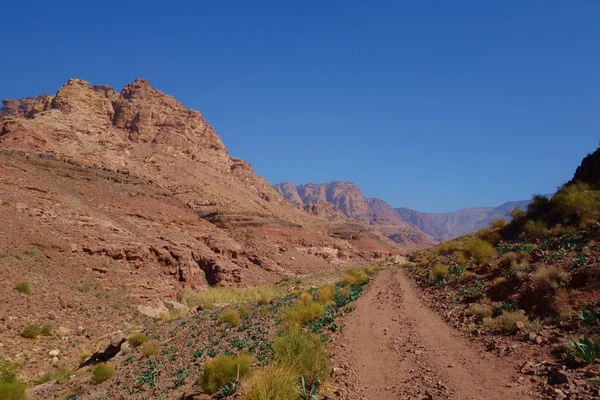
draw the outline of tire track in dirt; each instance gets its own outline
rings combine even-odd
[[[337,398],[352,400],[442,399],[483,400],[533,399],[532,390],[527,385],[519,383],[514,365],[507,359],[500,359],[476,347],[443,321],[437,314],[422,303],[408,278],[402,270],[387,270],[379,272],[356,304],[356,310],[344,317],[345,331],[332,342],[334,372],[333,383],[338,387]]]

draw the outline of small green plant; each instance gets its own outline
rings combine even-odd
[[[207,362],[201,375],[197,382],[207,394],[214,394],[222,387],[232,381],[234,382],[250,373],[252,360],[248,355],[240,355],[236,357],[228,355],[222,355]]]
[[[585,255],[586,254],[580,254],[573,259],[573,264],[578,267],[585,267],[587,264],[587,259]]]
[[[511,300],[506,300],[501,303],[500,307],[502,311],[510,312],[514,312],[518,310],[518,307],[515,301]]]
[[[221,397],[226,397],[231,396],[237,392],[241,383],[238,381],[230,381],[230,382],[220,387],[218,391]]]
[[[8,200],[3,200],[2,202],[2,206],[6,206],[7,207],[11,205],[11,202]]]
[[[320,381],[318,380],[314,382],[308,387],[303,375],[301,378],[301,385],[297,389],[298,394],[302,400],[318,400],[317,391],[320,385]]]
[[[22,336],[25,338],[31,339],[35,339],[39,337],[42,332],[42,328],[41,328],[37,325],[28,325],[23,329]]]
[[[31,294],[31,290],[30,286],[28,282],[20,282],[16,284],[15,288],[18,292],[26,295],[30,295]]]
[[[600,341],[594,341],[586,336],[582,336],[576,341],[570,339],[568,343],[565,347],[566,352],[573,357],[581,362],[586,365],[590,364],[596,361],[600,352]]]
[[[115,370],[109,365],[105,363],[101,363],[96,365],[92,368],[92,376],[91,381],[95,384],[99,384],[106,381],[111,379],[115,375]]]
[[[176,371],[175,375],[172,379],[174,385],[177,387],[183,386],[185,384],[185,380],[188,376],[188,372],[186,368],[184,367],[179,367]]]
[[[579,315],[579,318],[586,324],[591,324],[598,320],[600,317],[600,311],[588,308],[583,308]]]
[[[128,341],[131,346],[135,348],[140,346],[144,344],[148,341],[148,338],[146,334],[142,333],[136,333],[129,337]]]

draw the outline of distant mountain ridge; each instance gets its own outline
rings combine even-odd
[[[276,191],[290,202],[298,207],[329,203],[346,216],[357,221],[363,221],[377,227],[377,230],[393,240],[402,242],[409,236],[411,241],[419,242],[423,244],[430,243],[432,239],[436,241],[443,241],[472,232],[489,225],[492,220],[498,218],[508,219],[507,212],[515,208],[526,209],[531,200],[508,201],[497,207],[473,207],[445,213],[426,213],[404,207],[394,208],[383,200],[376,198],[365,198],[360,189],[354,183],[334,181],[329,183],[321,184],[308,184],[295,186],[290,183],[280,183],[273,186]],[[420,237],[418,233],[425,234]]]
[[[398,214],[389,204],[382,200],[373,198],[369,199],[365,198],[361,190],[354,183],[335,181],[330,183],[320,184],[308,184],[295,186],[290,183],[281,183],[272,186],[278,193],[293,204],[309,213],[315,213],[330,220],[335,221],[343,217],[368,225],[405,248],[418,248],[427,247],[435,244],[436,240],[401,218]],[[324,205],[333,205],[333,210]]]

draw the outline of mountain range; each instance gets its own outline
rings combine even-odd
[[[310,184],[295,186],[290,183],[280,183],[273,186],[275,190],[295,206],[304,208],[327,203],[346,216],[355,220],[368,222],[372,227],[394,241],[402,243],[408,235],[426,246],[430,241],[442,241],[473,232],[488,225],[493,219],[500,218],[508,219],[507,212],[515,208],[525,209],[531,200],[510,201],[496,207],[480,207],[468,208],[446,213],[426,213],[407,208],[394,208],[383,200],[376,198],[365,198],[361,191],[354,183],[334,181],[330,183],[320,184]]]

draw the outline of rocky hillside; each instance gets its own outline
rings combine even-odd
[[[305,210],[323,209],[328,211],[327,215],[328,219],[338,221],[345,216],[348,219],[368,225],[400,245],[405,249],[427,247],[434,244],[435,240],[402,219],[398,214],[389,204],[382,200],[374,198],[366,199],[360,189],[353,183],[336,181],[326,184],[313,184],[301,185],[296,187],[290,183],[282,183],[273,186],[276,191],[293,204]],[[334,207],[332,211],[327,205],[327,204]]]
[[[28,319],[46,318],[48,310],[68,304],[87,308],[92,303],[73,288],[81,284],[99,285],[111,300],[151,315],[164,311],[163,301],[174,298],[182,288],[202,289],[210,285],[226,286],[273,282],[290,276],[362,263],[368,260],[396,253],[400,250],[392,241],[371,230],[342,222],[335,224],[291,206],[277,194],[265,180],[255,174],[249,164],[230,155],[217,134],[198,111],[187,109],[178,101],[154,88],[146,80],[138,79],[118,92],[105,85],[94,85],[79,79],[71,79],[56,94],[5,101],[0,113],[0,214],[0,250],[1,292],[10,294],[0,305],[1,315],[28,315]],[[87,323],[90,328],[110,317],[110,306],[65,323],[70,330]],[[20,280],[28,281],[37,293],[26,301],[13,289]],[[28,321],[19,318],[7,332],[15,333]],[[345,236],[339,236],[340,229],[351,233]],[[0,336],[7,331],[0,325]]]
[[[597,152],[586,157],[570,182],[563,186],[553,197],[537,196],[529,203],[528,211],[516,212],[509,224],[498,220],[490,227],[410,255],[411,263],[406,265],[419,283],[425,287],[429,297],[448,322],[485,344],[487,349],[501,356],[514,351],[529,360],[523,364],[520,372],[531,377],[546,398],[558,399],[577,398],[586,399],[597,398],[600,394],[598,387],[600,347],[600,193],[595,185],[600,174]],[[511,203],[504,208],[514,208]]]

